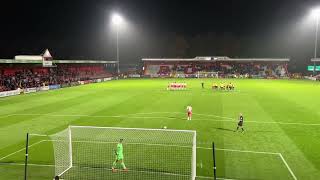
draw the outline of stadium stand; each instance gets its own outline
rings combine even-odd
[[[202,74],[207,75],[205,74],[216,73],[220,77],[240,77],[263,78],[277,78],[288,77],[288,73],[287,64],[289,61],[289,59],[256,58],[238,58],[234,59],[226,57],[198,57],[190,59],[170,59],[162,58],[158,59],[150,58],[145,58],[141,60],[144,62],[144,75],[152,77],[198,77]]]
[[[107,61],[85,60],[53,60],[53,59],[48,49],[42,55],[19,55],[12,59],[0,59],[0,92],[9,91],[20,89],[37,88],[49,86],[56,86],[63,87],[97,81],[103,81],[104,78],[109,78],[113,76],[115,71],[115,61]]]
[[[57,84],[61,85],[65,84],[69,84],[73,82],[98,79],[101,78],[112,77],[112,73],[106,71],[103,65],[75,64],[69,64],[67,65],[63,64],[56,67],[34,67],[33,65],[25,66],[27,65],[22,66],[10,67],[4,66],[0,66],[1,71],[0,78],[0,91],[5,91],[14,90],[18,88],[26,88],[39,87],[45,85],[52,85]]]

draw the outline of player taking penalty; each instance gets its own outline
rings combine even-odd
[[[191,120],[192,118],[192,108],[189,104],[189,107],[188,105],[186,109],[187,111],[187,120]]]
[[[116,172],[116,169],[115,169],[118,163],[120,163],[122,168],[123,168],[124,171],[127,171],[127,169],[123,161],[124,158],[123,153],[123,144],[122,146],[123,139],[120,139],[119,143],[117,145],[117,149],[115,151],[116,156],[116,160],[113,162],[112,171],[112,172]]]

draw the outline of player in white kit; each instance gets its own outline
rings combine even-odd
[[[192,116],[192,108],[189,104],[189,107],[188,105],[186,109],[187,111],[187,120],[191,120]]]

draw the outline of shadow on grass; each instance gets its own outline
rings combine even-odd
[[[246,133],[248,132],[251,133],[249,132],[262,133],[274,133],[277,131],[265,130],[250,130],[248,131],[245,129],[246,130],[242,133]],[[213,128],[215,129],[223,131],[235,132],[241,132],[241,130],[235,131],[236,129],[237,128],[233,129],[221,128]]]

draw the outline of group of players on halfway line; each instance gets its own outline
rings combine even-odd
[[[235,85],[232,83],[231,82],[227,83],[221,82],[223,83],[217,84],[219,83],[213,83],[211,87],[213,91],[214,90],[233,90],[235,89]],[[204,86],[204,82],[201,83],[202,88],[206,88]]]
[[[214,90],[233,90],[235,89],[235,85],[234,84],[230,82],[228,83],[223,83],[223,82],[219,84],[217,83],[213,83],[211,87],[213,91]],[[183,82],[182,83],[172,82],[173,83],[168,83],[167,90],[186,90],[187,88],[187,83]],[[201,83],[202,88],[206,88],[204,86],[204,82]]]
[[[121,166],[123,171],[125,172],[129,171],[128,170],[125,165],[123,159],[124,161],[123,148],[123,144],[122,146],[123,139],[120,139],[119,143],[117,145],[117,149],[115,151],[116,159],[113,163],[112,170],[112,172],[117,172],[117,171],[116,167],[119,162]],[[238,122],[236,130],[234,132],[238,131],[239,129],[243,130],[240,132],[244,132],[243,124],[244,118],[242,114],[240,113]],[[189,122],[192,118],[192,106],[188,105],[186,109],[187,113],[187,119]]]
[[[180,83],[174,82],[170,83],[169,83],[167,87],[167,90],[186,90],[187,86],[188,85],[184,82]]]

